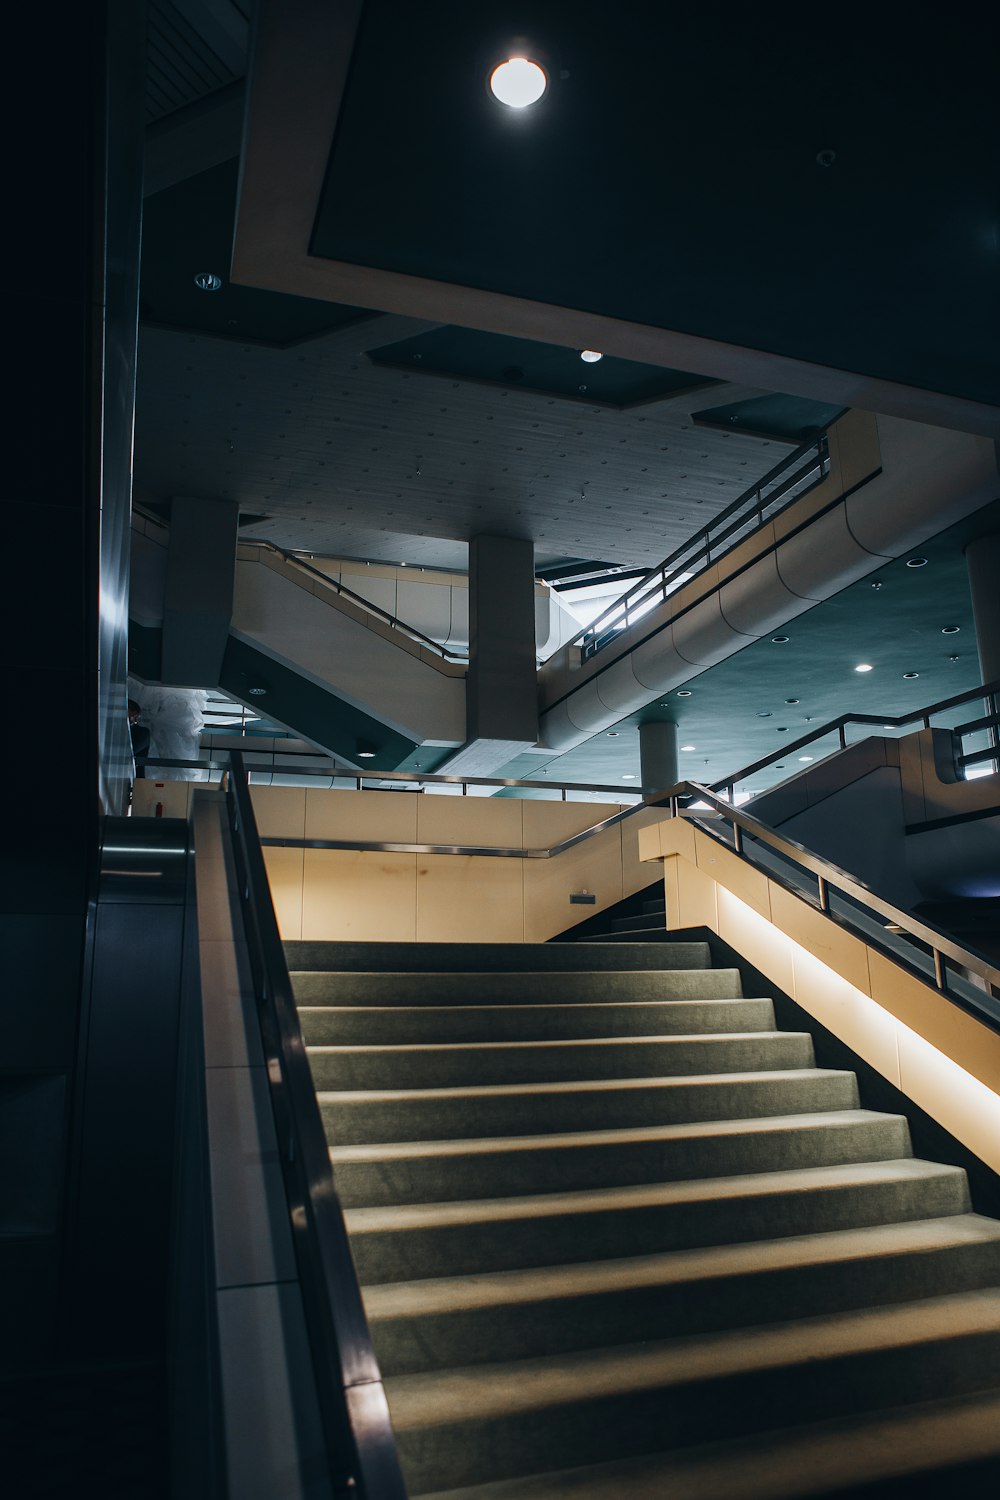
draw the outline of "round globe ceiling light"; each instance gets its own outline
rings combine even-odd
[[[603,353],[595,350],[585,349],[580,352],[580,358],[583,362],[590,363],[596,363],[603,359]]]
[[[523,109],[537,102],[545,92],[548,82],[546,73],[540,65],[524,57],[512,57],[494,68],[489,78],[490,89],[499,102],[512,109]]]

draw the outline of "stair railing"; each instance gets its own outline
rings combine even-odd
[[[574,637],[570,644],[579,646],[584,661],[618,638],[623,630],[663,600],[695,571],[718,561],[743,539],[781,509],[823,481],[829,472],[829,447],[825,431],[795,449],[641,579]]]
[[[673,816],[682,815],[746,862],[766,871],[768,877],[816,907],[823,914],[925,981],[931,977],[936,988],[964,1007],[986,1018],[994,1029],[1000,1029],[1000,968],[987,956],[956,941],[951,935],[887,901],[854,877],[786,835],[780,833],[699,783],[684,781],[664,796],[651,798],[644,806],[665,806]],[[780,866],[751,857],[760,844],[779,858]],[[705,805],[708,816],[681,805],[692,800]],[[977,976],[988,988],[982,989],[963,981],[968,974]],[[798,873],[792,878],[786,867]]]
[[[286,550],[272,542],[256,538],[247,538],[244,544],[258,547],[274,552],[291,565],[302,570],[314,579],[319,580],[332,591],[381,620],[392,629],[408,637],[446,660],[464,663],[468,663],[468,652],[456,652],[427,636],[417,628],[401,620],[388,611],[350,589],[338,579],[316,567],[298,553]]]
[[[406,1500],[383,1384],[370,1337],[339,1199],[334,1185],[327,1142],[272,902],[242,754],[229,753],[227,809],[269,1088],[326,1448],[332,1495],[341,1500]]]

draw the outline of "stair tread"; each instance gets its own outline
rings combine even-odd
[[[711,1049],[730,1043],[747,1042],[756,1045],[766,1041],[784,1042],[810,1040],[810,1033],[777,1030],[751,1032],[689,1033],[570,1038],[512,1039],[474,1041],[389,1043],[310,1044],[306,1051],[326,1056],[374,1054],[394,1056],[413,1054],[444,1053],[453,1055],[462,1052],[474,1054],[502,1051],[517,1053],[564,1049],[593,1049],[626,1048],[645,1043],[667,1046],[691,1044]]]
[[[964,1183],[964,1172],[959,1168],[911,1158],[711,1178],[488,1199],[468,1199],[425,1204],[410,1204],[349,1209],[344,1211],[349,1233],[395,1232],[441,1226],[557,1217],[569,1213],[603,1212],[740,1198],[777,1192],[796,1193],[861,1185],[865,1183],[953,1178]]]
[[[991,1391],[777,1430],[732,1441],[578,1468],[423,1494],[413,1500],[619,1500],[626,1495],[633,1500],[717,1500],[801,1500],[809,1495],[852,1494],[856,1486],[911,1476],[916,1483],[928,1471],[979,1460],[1000,1460],[1000,1394]]]
[[[691,999],[586,1001],[524,1001],[487,1004],[420,1005],[416,1007],[403,1004],[370,1006],[365,1008],[365,1014],[415,1014],[421,1017],[438,1012],[452,1014],[466,1012],[474,1014],[490,1013],[509,1014],[520,1012],[529,1015],[542,1011],[566,1012],[582,1010],[586,1012],[638,1009],[663,1008],[666,1012],[715,1003],[740,1007],[771,1005],[768,997],[720,996]],[[300,1016],[310,1017],[320,1014],[357,1014],[356,1006],[299,1004],[297,1009]]]
[[[552,1082],[453,1086],[407,1089],[319,1090],[317,1096],[321,1105],[387,1102],[391,1100],[470,1099],[492,1096],[513,1098],[517,1096],[583,1094],[604,1091],[630,1091],[653,1086],[687,1088],[699,1085],[727,1087],[742,1081],[754,1083],[769,1082],[809,1081],[824,1078],[855,1079],[852,1070],[810,1068],[773,1070],[756,1070],[682,1076],[662,1075],[638,1078],[559,1081]]]
[[[855,1262],[876,1257],[936,1251],[974,1243],[995,1244],[1000,1251],[1000,1222],[971,1213],[855,1229],[843,1229],[774,1240],[669,1251],[635,1257],[382,1284],[365,1288],[365,1312],[374,1325],[384,1318],[422,1317],[493,1308],[501,1317],[505,1308],[656,1287],[692,1285],[725,1277],[750,1277],[779,1269],[810,1267],[841,1261]]]
[[[882,1112],[851,1109],[811,1113],[613,1129],[567,1132],[538,1135],[385,1142],[330,1147],[332,1162],[387,1162],[395,1159],[440,1156],[486,1155],[504,1152],[549,1150],[555,1148],[575,1149],[603,1145],[625,1145],[641,1142],[676,1142],[691,1138],[731,1136],[804,1128],[819,1130],[850,1126],[860,1123],[896,1122],[900,1117]]]
[[[752,1377],[771,1370],[807,1370],[823,1360],[855,1358],[890,1348],[909,1349],[919,1358],[921,1346],[970,1336],[1000,1337],[1000,1288],[992,1288],[772,1325],[583,1351],[387,1378],[386,1385],[396,1432],[514,1416],[610,1396],[622,1400],[640,1392],[730,1377]]]

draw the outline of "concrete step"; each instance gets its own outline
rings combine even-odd
[[[989,1391],[859,1414],[717,1443],[629,1459],[414,1496],[414,1500],[624,1500],[804,1500],[821,1496],[826,1500],[940,1500],[947,1495],[996,1494],[1000,1485],[1000,1393]]]
[[[681,968],[657,970],[599,969],[552,973],[526,970],[483,974],[474,971],[402,973],[394,972],[329,973],[292,971],[291,978],[297,1002],[302,1005],[419,1006],[486,1004],[567,1004],[739,998],[741,994],[740,974],[736,969]]]
[[[904,1117],[857,1110],[785,1116],[759,1120],[731,1120],[703,1124],[655,1125],[640,1129],[574,1132],[558,1135],[371,1144],[330,1148],[338,1193],[344,1207],[380,1206],[611,1187],[902,1158],[910,1155],[909,1131]]]
[[[624,956],[611,949],[583,954],[575,942],[525,943],[464,943],[374,942],[290,940],[283,944],[289,969],[301,971],[376,972],[391,968],[396,972],[463,972],[492,973],[533,971],[558,972],[603,968],[614,969],[709,968],[712,962],[707,942],[672,939],[666,951],[654,944],[645,953],[641,944]]]
[[[641,929],[629,930],[614,930],[608,933],[589,936],[582,936],[576,940],[580,945],[594,945],[641,944],[650,946],[660,944],[667,946],[672,942],[671,934],[660,926],[650,924],[646,918]]]
[[[299,1020],[308,1046],[395,1043],[473,1042],[510,1039],[524,1041],[606,1037],[688,1035],[697,1033],[762,1032],[774,1030],[774,1012],[771,1000],[734,998],[724,1000],[591,1002],[583,1004],[472,1004],[404,1006],[299,1006]]]
[[[553,1355],[583,1349],[731,1329],[968,1291],[1000,1283],[1000,1222],[970,1214],[764,1241],[455,1278],[435,1278],[369,1287],[363,1298],[382,1373],[387,1376],[460,1366]]]
[[[650,911],[644,908],[642,913],[634,916],[621,918],[613,918],[610,925],[611,933],[617,933],[665,929],[665,908],[661,907],[658,911]]]
[[[384,1141],[432,1140],[620,1128],[696,1121],[725,1120],[854,1108],[858,1103],[856,1076],[848,1071],[809,1068],[677,1078],[656,1078],[450,1088],[321,1091],[318,1097],[330,1145],[345,1145]]]
[[[390,1378],[386,1383],[397,1443],[411,1495],[568,1467],[598,1464],[828,1419],[849,1418],[878,1409],[890,1391],[899,1405],[963,1396],[994,1385],[1000,1365],[1000,1291],[989,1289],[759,1328],[619,1346],[605,1349]]]
[[[970,1208],[965,1174],[957,1168],[907,1159],[675,1183],[662,1183],[514,1197],[347,1210],[346,1219],[361,1284],[446,1276],[473,1275],[533,1266],[550,1266],[792,1236],[967,1213]]]
[[[516,1041],[336,1047],[310,1047],[309,1054],[315,1086],[320,1090],[459,1087],[470,1082],[477,1085],[681,1076],[809,1068],[813,1063],[812,1038],[806,1033],[772,1032],[655,1037],[600,1037],[577,1040]]]

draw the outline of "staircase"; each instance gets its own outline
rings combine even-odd
[[[672,940],[653,944],[441,945],[288,944],[289,965],[410,1495],[472,1500],[744,1500],[813,1495],[941,1495],[943,1483],[1000,1478],[1000,1223],[973,1214],[963,1171],[913,1159],[905,1119],[860,1109],[854,1073],[815,1068],[810,1036],[777,1031],[770,1000],[741,994],[738,970],[711,968],[707,944]]]

